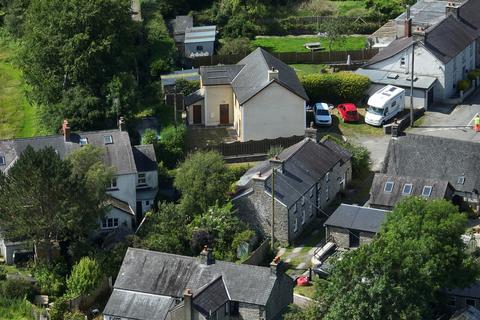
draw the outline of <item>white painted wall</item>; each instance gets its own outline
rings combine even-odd
[[[474,69],[476,64],[475,58],[475,52],[476,50],[474,42],[454,58],[448,62],[445,68],[446,72],[445,85],[445,97],[448,98],[456,94],[457,90],[456,85],[459,80],[467,79],[467,70],[470,71]]]
[[[106,219],[110,218],[113,219],[117,218],[119,223],[118,226],[119,227],[123,224],[124,224],[131,230],[133,230],[132,219],[136,218],[130,214],[127,213],[116,208],[112,207],[107,214],[106,214],[104,218]],[[112,230],[116,228],[102,228],[102,219],[100,219],[99,224],[100,229],[103,231],[107,231]]]
[[[304,135],[306,124],[305,100],[296,95],[289,90],[275,82],[274,82],[261,91],[242,106],[243,112],[242,114],[243,130],[241,141],[258,140],[269,139],[281,137],[289,137],[295,135]]]
[[[205,126],[216,126],[220,124],[220,104],[229,104],[229,123],[233,123],[233,90],[231,85],[219,85],[217,86],[204,86],[205,106],[205,113],[204,117],[205,121]]]
[[[120,175],[116,175],[117,179],[117,188],[113,190],[108,188],[107,193],[121,200],[128,202],[134,211],[136,210],[136,189],[135,187],[137,183],[137,174],[133,173],[133,174]]]
[[[188,107],[187,112],[187,116],[188,122],[191,126],[192,125],[194,124],[193,109],[194,109],[193,106],[196,105],[200,105],[201,107],[201,124],[204,124],[205,122],[205,105],[204,100],[201,100],[196,102],[191,105],[187,106]]]
[[[137,195],[136,201],[142,201],[142,214],[150,210],[154,203],[158,188],[158,175],[156,171],[148,171],[146,172],[141,172],[146,174],[146,180],[147,184],[145,187],[137,186]]]

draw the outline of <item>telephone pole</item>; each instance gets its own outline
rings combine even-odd
[[[272,171],[272,207],[271,226],[271,249],[273,253],[274,251],[274,232],[275,212],[275,168],[273,168]]]
[[[414,82],[414,54],[415,46],[416,42],[414,41],[412,45],[412,55],[411,62],[410,87],[411,94],[410,95],[410,127],[413,127],[414,125],[414,114],[413,109],[414,107],[413,102],[414,86],[413,88]]]

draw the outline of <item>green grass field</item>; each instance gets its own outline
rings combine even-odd
[[[272,37],[258,38],[252,41],[252,45],[263,48],[268,51],[273,52],[308,52],[310,51],[304,47],[305,43],[318,42],[325,48],[323,51],[329,51],[328,39],[317,37],[306,37],[286,36],[284,37]],[[342,41],[337,41],[333,43],[331,50],[334,51],[355,50],[359,50],[365,48],[366,38],[363,36],[348,36]]]
[[[24,84],[21,71],[12,63],[11,58],[14,51],[7,46],[0,43],[0,116],[0,139],[6,139],[16,137],[28,137],[37,134],[36,123],[36,114],[35,107],[29,104],[25,96],[25,84]]]
[[[299,76],[310,74],[319,73],[323,70],[327,70],[327,66],[322,64],[291,64],[290,66],[294,69]]]

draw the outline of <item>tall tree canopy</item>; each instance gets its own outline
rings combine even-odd
[[[99,123],[103,118],[116,116],[118,110],[111,111],[113,102],[106,99],[107,95],[114,95],[113,89],[119,89],[119,85],[108,85],[113,81],[123,80],[128,91],[132,90],[132,80],[123,73],[133,73],[135,51],[133,46],[135,37],[134,26],[130,12],[130,0],[32,0],[28,8],[24,26],[23,48],[20,58],[26,81],[32,86],[33,94],[38,102],[51,105],[60,104],[62,106],[51,110],[63,117],[71,118],[72,126],[83,129]],[[88,119],[88,123],[76,123],[77,118]],[[121,102],[122,95],[110,100]],[[84,103],[91,107],[78,108]],[[130,106],[120,105],[126,109],[119,112],[127,110]]]
[[[378,237],[373,242],[347,254],[336,263],[328,283],[318,287],[318,304],[300,317],[292,317],[287,319],[416,319],[427,319],[431,314],[433,306],[440,301],[441,293],[443,289],[467,285],[477,277],[478,267],[472,258],[468,256],[460,236],[466,231],[466,216],[458,212],[458,208],[443,199],[430,201],[413,197],[409,197],[397,205],[394,211],[389,214],[386,222]]]
[[[1,227],[9,238],[19,238],[34,241],[73,240],[85,237],[97,226],[98,220],[105,211],[104,196],[94,192],[89,192],[89,185],[84,177],[72,174],[71,164],[61,159],[53,148],[47,148],[36,151],[32,147],[27,147],[6,175],[0,172],[0,215]]]

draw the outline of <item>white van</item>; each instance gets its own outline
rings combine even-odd
[[[368,99],[368,109],[365,118],[365,123],[375,126],[381,126],[400,112],[404,110],[405,106],[405,90],[391,85],[388,85],[375,93]]]

